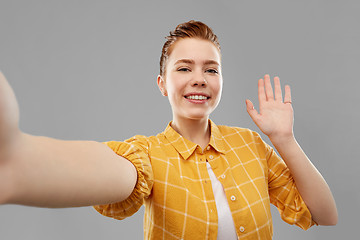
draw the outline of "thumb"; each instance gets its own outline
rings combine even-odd
[[[258,115],[259,115],[257,111],[254,107],[253,103],[248,99],[246,99],[246,105],[247,111],[251,118],[255,121],[258,117]]]
[[[19,107],[13,90],[2,72],[0,72],[0,138],[2,139],[3,135],[10,130],[19,128],[18,127],[19,117]]]

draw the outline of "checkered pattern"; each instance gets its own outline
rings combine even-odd
[[[123,219],[135,213],[145,203],[144,229],[145,239],[216,239],[218,218],[214,196],[206,165],[206,160],[210,163],[212,170],[223,186],[226,194],[239,239],[271,239],[273,234],[270,201],[277,207],[283,220],[288,223],[307,229],[316,223],[311,219],[311,214],[299,194],[288,169],[284,163],[270,146],[263,142],[258,134],[247,129],[215,125],[211,120],[211,137],[209,145],[203,150],[197,145],[179,135],[169,124],[164,132],[152,137],[136,136],[124,142],[107,142],[108,146],[118,154],[126,158],[134,164],[138,173],[138,181],[134,190],[130,197],[122,202],[106,205],[94,206],[101,214],[118,219]]]

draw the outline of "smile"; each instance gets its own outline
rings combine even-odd
[[[192,95],[188,96],[185,96],[185,98],[193,100],[207,100],[208,98],[208,97],[201,95]]]

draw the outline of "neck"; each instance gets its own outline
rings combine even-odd
[[[176,131],[185,138],[200,146],[203,149],[207,146],[210,140],[210,128],[208,118],[202,119],[201,120],[195,119],[197,120],[191,119],[184,119],[174,118],[171,124],[171,125],[175,131]]]

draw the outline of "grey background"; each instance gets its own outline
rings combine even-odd
[[[222,101],[211,117],[218,124],[246,127],[259,131],[247,114],[245,108],[245,99],[249,98],[257,102],[257,79],[267,73],[280,76],[282,83],[291,84],[295,117],[295,132],[297,139],[329,184],[335,197],[339,212],[339,224],[334,227],[314,227],[306,232],[282,222],[276,209],[272,208],[274,225],[274,239],[354,239],[358,234],[360,192],[358,184],[359,162],[359,115],[360,17],[360,3],[356,1],[200,1],[44,1],[20,1],[0,0],[0,67],[15,90],[21,109],[21,130],[32,134],[49,136],[62,139],[123,140],[136,134],[153,135],[163,130],[171,119],[170,107],[166,98],[162,97],[156,85],[159,59],[164,38],[177,24],[192,19],[203,21],[212,27],[219,37],[222,46],[224,87]],[[143,239],[142,223],[143,209],[128,219],[119,221],[101,216],[89,207],[58,210],[8,205],[0,206],[0,239]]]

